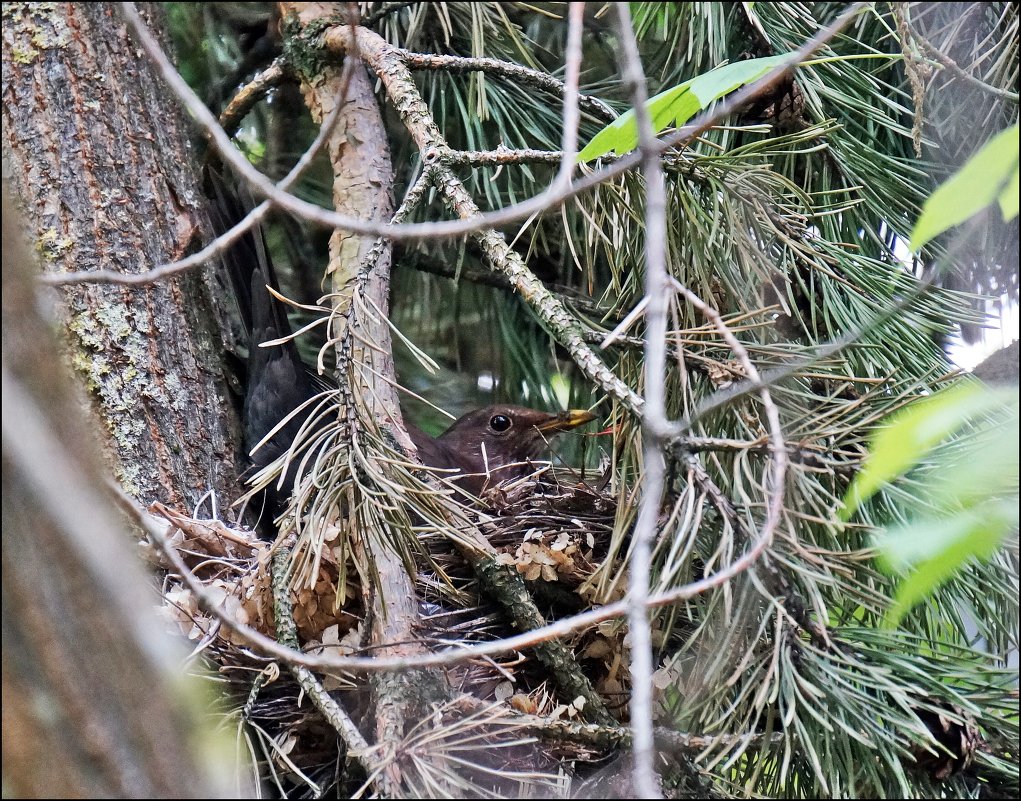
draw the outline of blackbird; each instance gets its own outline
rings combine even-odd
[[[528,462],[538,457],[546,450],[550,438],[558,433],[570,430],[596,418],[591,412],[580,410],[552,413],[512,405],[492,405],[467,413],[456,421],[435,439],[409,424],[408,431],[418,451],[419,458],[425,465],[459,471],[449,477],[470,493],[477,496],[486,488],[531,473],[535,468]]]
[[[443,477],[454,481],[463,489],[476,497],[489,487],[534,472],[530,461],[543,455],[552,436],[594,420],[596,415],[584,410],[551,413],[513,405],[492,405],[464,414],[438,437],[432,437],[411,424],[405,425],[424,465],[448,471]],[[262,442],[252,455],[256,470],[265,467],[289,448],[307,416],[300,411],[263,443],[264,438],[289,414],[311,398],[319,388],[319,377],[310,375],[291,340],[271,347],[251,346],[248,364],[248,382],[244,405],[245,445],[250,453]],[[253,272],[252,301],[253,343],[279,339],[289,332],[284,315],[263,285],[261,269]],[[274,484],[266,493],[273,512],[279,512],[287,498],[277,496]],[[282,486],[289,488],[293,486],[297,464],[293,464]]]
[[[238,302],[242,323],[250,334],[243,416],[245,448],[252,456],[255,471],[270,464],[289,448],[308,416],[302,409],[266,441],[262,441],[285,418],[326,386],[304,365],[292,340],[264,348],[259,343],[283,339],[292,333],[281,304],[273,298],[266,287],[279,287],[260,232],[256,229],[240,239],[226,256],[230,280]],[[443,476],[455,482],[465,491],[475,496],[492,486],[533,472],[530,462],[543,454],[551,437],[595,419],[591,412],[578,410],[550,413],[513,405],[495,405],[478,409],[461,417],[435,439],[409,423],[407,428],[422,464],[448,471]],[[216,203],[218,229],[227,230],[245,215],[238,198],[215,172],[208,171],[207,186]],[[283,483],[284,495],[276,490],[277,482],[265,491],[267,508],[274,516],[283,510],[297,472],[297,459],[293,461]]]
[[[511,405],[491,405],[466,413],[435,439],[409,423],[407,429],[423,465],[450,471],[443,475],[476,497],[489,487],[533,472],[535,468],[529,463],[542,455],[552,437],[596,419],[591,412],[580,410],[552,413]],[[244,404],[245,444],[250,453],[285,417],[312,397],[317,390],[317,377],[312,377],[302,362],[292,340],[270,347],[251,346],[248,364],[248,384]],[[261,269],[255,269],[251,291],[252,327],[253,343],[279,339],[290,332],[285,317],[264,286]],[[253,453],[256,470],[265,467],[287,450],[303,424],[306,415],[299,412]],[[273,512],[279,512],[287,498],[276,495],[275,484],[266,493]],[[293,487],[295,463],[282,486]]]

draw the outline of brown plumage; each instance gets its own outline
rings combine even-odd
[[[430,437],[415,427],[409,425],[409,431],[423,465],[460,471],[449,476],[467,491],[475,495],[501,482],[529,474],[536,468],[528,462],[541,456],[548,448],[548,441],[557,434],[577,427],[596,418],[591,412],[580,410],[552,413],[511,405],[492,405],[467,413],[436,438]]]
[[[246,387],[243,410],[245,448],[249,452],[262,443],[251,457],[256,471],[270,464],[289,448],[306,417],[299,413],[269,437],[281,421],[315,394],[317,384],[301,361],[295,344],[289,340],[271,347],[260,347],[260,343],[286,338],[291,332],[284,309],[266,289],[278,286],[260,231],[256,230],[233,247],[226,259],[242,322],[250,337]],[[443,475],[452,479],[474,496],[500,482],[528,474],[534,469],[528,462],[545,454],[550,437],[595,419],[588,411],[573,411],[554,414],[517,406],[496,404],[465,414],[436,439],[409,425],[408,429],[423,464],[458,472]],[[250,202],[242,203],[214,170],[207,171],[207,188],[216,201],[220,230],[226,230],[241,219]],[[297,475],[298,460],[292,461],[280,492],[273,483],[265,493],[270,518],[283,510]]]

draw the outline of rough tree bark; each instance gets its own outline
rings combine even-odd
[[[143,53],[130,41],[112,3],[9,4],[3,9],[3,153],[6,179],[28,223],[27,237],[51,273],[105,268],[135,274],[197,250],[210,230],[195,172],[196,155],[178,105],[170,100]],[[96,411],[107,455],[122,486],[135,498],[189,508],[210,488],[225,496],[235,494],[239,428],[223,376],[217,293],[208,266],[204,274],[196,272],[160,284],[139,286],[83,285],[61,290],[70,357]],[[151,6],[144,9],[155,29],[160,30],[159,11]]]
[[[77,394],[73,392],[33,284],[36,269],[21,246],[16,213],[3,194],[3,646],[2,650],[4,794],[19,797],[129,797],[138,798],[227,797],[224,769],[198,754],[198,733],[199,688],[182,680],[178,671],[185,654],[162,632],[152,612],[154,596],[149,579],[136,561],[125,555],[126,528],[112,509],[99,458]]]
[[[136,558],[131,536],[115,512],[104,476],[113,472],[125,490],[139,500],[191,506],[211,487],[224,495],[235,493],[237,426],[221,373],[221,340],[211,283],[197,274],[158,285],[131,287],[95,284],[54,291],[37,285],[38,265],[13,246],[23,235],[48,273],[106,268],[136,274],[197,249],[208,229],[186,124],[116,16],[113,4],[3,4],[3,179],[24,216],[4,199],[3,344],[4,357],[3,742],[5,794],[44,797],[215,797],[231,792],[210,770],[208,739],[197,739],[192,714],[204,705],[188,698],[178,670],[185,655],[172,647],[150,611],[157,597]],[[69,389],[67,360],[88,394]],[[64,342],[61,354],[52,335],[58,318]],[[155,6],[145,10],[159,29]],[[97,443],[105,450],[107,466],[98,458]]]

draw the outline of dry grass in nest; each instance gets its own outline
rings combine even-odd
[[[437,709],[432,725],[445,731],[438,739],[412,733],[406,745],[413,750],[428,742],[439,756],[446,746],[470,738],[476,752],[456,772],[480,794],[515,792],[506,778],[520,772],[555,794],[558,772],[603,758],[606,749],[565,741],[536,741],[531,732],[537,719],[581,723],[582,707],[576,700],[557,698],[548,682],[548,673],[527,653],[500,659],[482,658],[450,667],[445,671],[455,702]],[[164,612],[226,686],[235,714],[256,732],[248,739],[263,778],[274,777],[285,785],[310,787],[339,782],[345,761],[340,739],[302,695],[291,674],[252,654],[240,638],[203,613],[190,590],[175,576],[168,576],[164,589]],[[589,604],[578,592],[606,555],[616,513],[615,500],[597,487],[538,474],[489,490],[482,528],[500,553],[499,561],[515,567],[535,593],[540,605],[558,614],[573,613]],[[227,527],[219,521],[195,520],[158,507],[154,509],[176,527],[171,542],[203,585],[218,596],[228,614],[270,636],[275,636],[270,566],[271,544],[249,531]],[[415,633],[437,651],[456,644],[494,640],[514,632],[492,599],[480,598],[472,573],[449,544],[436,535],[424,538],[430,555],[446,574],[442,577],[424,563],[417,578],[421,616]],[[337,593],[340,549],[326,543],[315,585],[290,591],[301,648],[312,653],[346,655],[364,654],[363,595],[349,568],[346,593]],[[620,691],[613,678],[628,666],[621,639],[593,631],[574,638],[594,686]],[[364,677],[333,672],[320,677],[325,690],[336,693],[353,719],[371,732],[369,697]]]

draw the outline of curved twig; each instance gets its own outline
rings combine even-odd
[[[582,178],[551,189],[533,198],[469,220],[394,225],[363,220],[329,211],[279,190],[271,181],[256,170],[235,148],[214,117],[183,79],[146,27],[133,3],[125,3],[118,6],[132,32],[170,88],[209,136],[225,161],[250,183],[252,190],[283,208],[319,225],[363,234],[384,235],[393,240],[448,238],[522,220],[539,211],[548,209],[636,167],[641,157],[637,150]],[[789,70],[835,35],[868,4],[861,2],[852,5],[763,78],[737,91],[712,111],[700,114],[693,123],[655,142],[659,153],[692,139],[773,86]],[[384,81],[388,71],[403,63],[399,51],[370,30],[360,27],[356,31],[359,49],[368,64]],[[352,46],[352,35],[346,26],[338,26],[325,31],[321,42],[327,50],[341,55]],[[425,137],[432,138],[438,133],[434,122]]]
[[[272,89],[281,84],[288,78],[283,58],[276,58],[270,66],[256,75],[234,95],[220,114],[219,123],[229,136],[233,136],[244,118],[258,102],[264,98]]]

